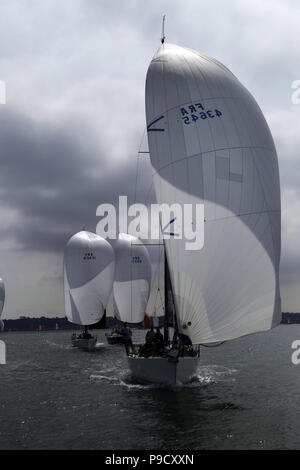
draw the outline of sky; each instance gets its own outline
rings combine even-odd
[[[152,197],[149,157],[137,155],[145,128],[144,88],[147,68],[160,43],[162,15],[167,14],[165,31],[168,42],[195,49],[224,63],[254,95],[269,124],[278,153],[282,196],[282,230],[281,291],[283,311],[300,311],[300,210],[300,106],[292,102],[292,82],[300,79],[300,6],[294,0],[159,0],[113,0],[0,0],[0,79],[6,83],[6,105],[0,104],[0,272],[6,287],[6,301],[3,318],[14,318],[20,315],[64,315],[62,275],[64,247],[69,237],[84,227],[94,232],[98,221],[96,214],[97,205],[104,203],[116,203],[119,194],[128,195],[129,200],[143,202]],[[137,185],[137,157],[139,161]]]

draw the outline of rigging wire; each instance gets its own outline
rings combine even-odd
[[[142,136],[138,150],[137,156],[136,167],[135,187],[134,190],[134,204],[136,203],[137,189],[138,180],[139,168],[140,154],[145,152],[141,152],[141,148],[144,141],[146,129],[146,127],[145,126]]]

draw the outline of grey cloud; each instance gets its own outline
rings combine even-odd
[[[17,222],[12,226],[1,225],[0,234],[2,238],[14,237],[24,248],[40,250],[62,250],[67,238],[84,226],[88,229],[95,230],[97,219],[95,214],[97,206],[105,201],[116,204],[119,195],[127,195],[133,200],[136,181],[136,159],[118,164],[117,168],[109,165],[110,160],[109,149],[89,147],[88,143],[93,138],[83,126],[79,126],[80,134],[72,122],[66,123],[60,127],[52,128],[47,124],[35,123],[29,118],[2,108],[0,115],[0,196],[2,207],[16,210],[18,215]],[[139,187],[143,189],[143,185],[139,179]],[[88,145],[82,145],[83,140]]]

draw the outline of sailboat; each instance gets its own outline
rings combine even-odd
[[[1,316],[3,311],[5,300],[5,287],[4,282],[2,278],[0,278],[0,332],[4,330],[4,323],[1,319]]]
[[[130,323],[132,325],[136,325],[141,324],[144,320],[146,308],[150,294],[151,280],[151,264],[149,254],[147,249],[138,238],[128,234],[120,233],[114,244],[115,260],[115,274],[113,286],[113,293],[114,311],[116,319],[120,322]],[[118,343],[122,343],[124,338],[119,329],[115,329],[111,333],[106,335],[108,343],[113,344]]]
[[[64,277],[65,307],[66,315],[69,321],[78,325],[83,326],[83,332],[78,335],[74,333],[71,339],[72,345],[80,348],[89,350],[94,349],[97,341],[97,337],[92,335],[88,331],[88,326],[96,323],[100,321],[104,314],[107,303],[112,290],[114,270],[114,253],[110,244],[104,239],[98,235],[87,231],[81,231],[70,238],[66,246],[64,257]]]
[[[167,354],[163,357],[129,357],[129,365],[133,375],[144,380],[174,384],[188,381],[196,372],[199,362],[198,354],[185,358],[186,342],[194,350],[205,344],[215,345],[254,333],[267,331],[281,322],[281,303],[279,285],[280,239],[281,215],[279,173],[276,151],[270,131],[261,110],[253,97],[228,68],[218,61],[194,50],[167,43],[163,35],[161,46],[150,63],[146,81],[146,113],[148,142],[156,197],[159,204],[180,204],[183,209],[185,204],[204,205],[204,218],[202,222],[204,237],[203,246],[198,250],[187,249],[185,236],[177,237],[175,231],[163,239],[176,319],[175,329],[186,341],[170,344],[171,356]]]

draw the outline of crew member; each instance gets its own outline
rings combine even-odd
[[[129,355],[130,350],[130,348],[133,353],[134,351],[132,340],[132,332],[130,328],[128,327],[127,323],[124,323],[124,325],[119,333],[123,335],[124,342],[127,355]]]

